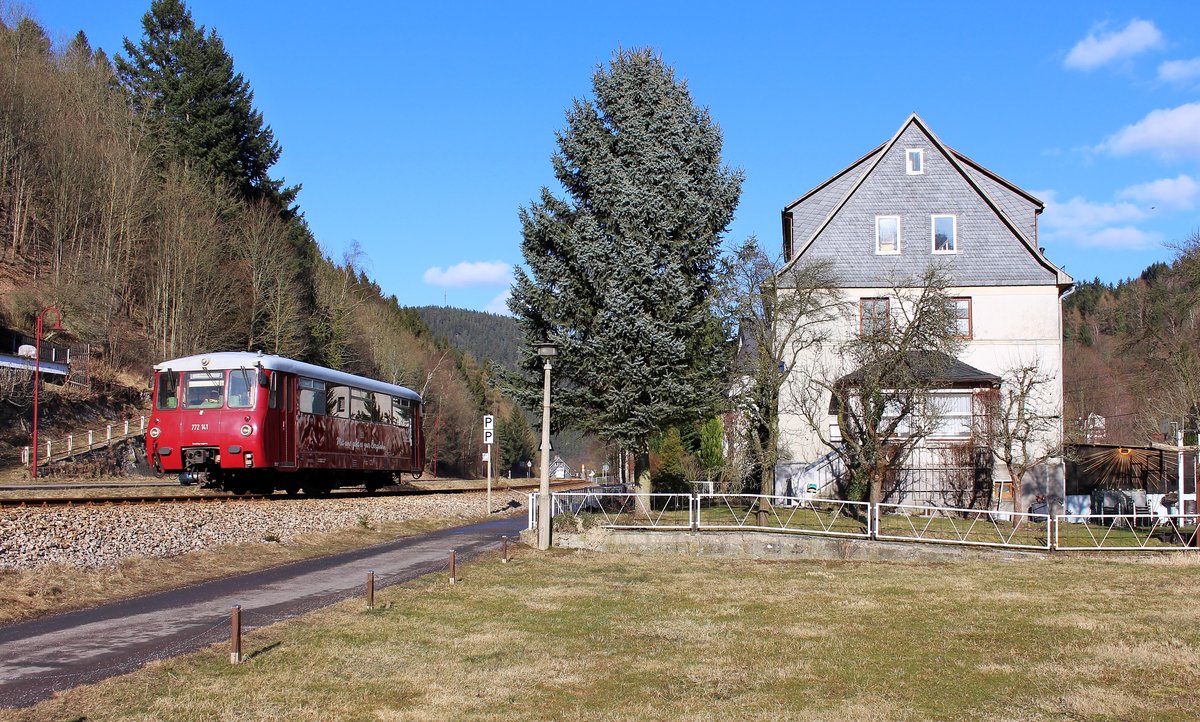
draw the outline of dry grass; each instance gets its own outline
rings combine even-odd
[[[368,529],[356,528],[329,533],[305,535],[285,544],[267,542],[243,545],[233,545],[166,558],[139,557],[127,560],[113,568],[92,569],[55,565],[29,570],[0,569],[0,623],[7,623],[70,610],[265,568],[461,524],[465,520],[454,517],[381,524]]]
[[[1194,601],[1200,591],[1200,577],[1191,566],[1091,559],[935,564],[716,561],[692,558],[618,557],[579,552],[536,553],[522,549],[508,566],[489,558],[463,567],[461,584],[446,586],[439,575],[378,593],[381,607],[368,613],[357,600],[254,632],[244,642],[251,661],[231,668],[221,646],[62,695],[31,710],[6,712],[8,719],[368,719],[391,720],[500,719],[612,720],[661,719],[921,720],[926,719],[1192,719],[1200,700],[1200,611]]]

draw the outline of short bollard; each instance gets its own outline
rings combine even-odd
[[[507,536],[502,536],[502,563],[508,563],[509,560],[508,555],[508,540]]]
[[[241,622],[240,615],[241,609],[240,605],[233,605],[231,612],[231,645],[230,660],[231,664],[236,665],[242,661],[241,640]]]
[[[449,551],[449,581],[452,586],[456,581],[456,554],[454,550]]]
[[[374,601],[375,583],[373,570],[368,572],[367,579],[367,609],[374,609]]]

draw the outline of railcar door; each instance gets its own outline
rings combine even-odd
[[[295,467],[295,416],[294,379],[289,375],[275,370],[271,375],[270,382],[268,412],[269,436],[275,465],[279,467]]]

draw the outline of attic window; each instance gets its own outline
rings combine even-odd
[[[900,218],[896,216],[876,216],[876,254],[895,254],[900,253]]]
[[[906,152],[906,174],[913,175],[923,174],[924,170],[923,161],[923,149],[908,149]]]
[[[932,215],[931,219],[932,231],[932,253],[957,253],[956,220],[955,215]]]

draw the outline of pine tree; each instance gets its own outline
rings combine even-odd
[[[269,170],[279,157],[280,149],[269,126],[264,125],[262,114],[253,108],[253,93],[243,76],[235,72],[233,61],[217,33],[196,25],[183,0],[154,0],[143,18],[144,37],[138,45],[124,39],[126,58],[118,55],[115,61],[119,82],[127,90],[133,108],[161,126],[174,152],[197,169],[232,187],[243,199],[270,199],[284,210],[293,202],[299,187],[282,188],[282,181],[270,179]]]
[[[553,365],[555,424],[574,426],[637,453],[644,471],[648,436],[673,424],[686,424],[707,415],[717,404],[727,358],[725,331],[710,308],[721,236],[731,220],[739,198],[742,173],[721,165],[721,132],[706,110],[695,106],[685,83],[651,50],[618,51],[608,68],[600,67],[593,75],[594,100],[577,100],[567,114],[567,128],[558,134],[558,151],[553,158],[554,173],[569,197],[563,201],[543,187],[540,200],[521,210],[524,257],[530,273],[518,267],[510,305],[529,344],[550,341],[559,345]],[[523,363],[524,379],[513,390],[530,409],[540,408],[542,365],[530,352]]]

